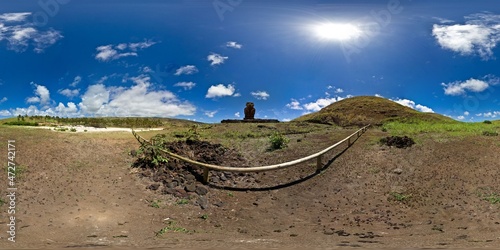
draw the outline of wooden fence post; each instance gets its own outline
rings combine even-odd
[[[203,178],[204,184],[208,184],[209,172],[209,168],[205,167],[204,168]]]
[[[319,155],[317,158],[317,170],[315,171],[320,172],[323,166],[322,163],[322,155]]]

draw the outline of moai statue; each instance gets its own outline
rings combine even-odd
[[[254,118],[255,112],[254,103],[252,102],[247,102],[245,107],[244,112],[245,115],[244,120],[253,120]]]

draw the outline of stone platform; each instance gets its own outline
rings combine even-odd
[[[222,120],[221,123],[278,123],[281,121],[274,119],[242,119],[244,120],[238,119],[224,119],[226,120]]]

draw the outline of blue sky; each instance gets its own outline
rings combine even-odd
[[[320,109],[341,99],[362,95],[381,96],[421,111],[440,113],[462,121],[500,120],[500,48],[500,6],[496,0],[458,1],[365,0],[361,1],[291,0],[284,1],[244,0],[44,0],[40,1],[1,1],[0,6],[0,118],[21,115],[49,115],[65,117],[132,116],[171,117],[208,122],[218,122],[223,119],[241,119],[246,101],[255,102],[256,118],[273,118],[286,121]]]

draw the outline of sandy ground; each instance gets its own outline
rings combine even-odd
[[[68,132],[69,130],[73,128],[77,130],[75,132],[79,133],[88,132],[131,132],[132,130],[133,129],[127,128],[110,127],[104,128],[99,128],[83,126],[79,125],[80,126],[61,126],[55,127],[43,126],[31,127],[29,128],[43,129],[54,130],[54,128],[59,129],[66,129],[68,130],[63,132]],[[139,132],[146,131],[154,131],[163,130],[163,128],[136,128],[138,129],[134,129],[134,130]]]

